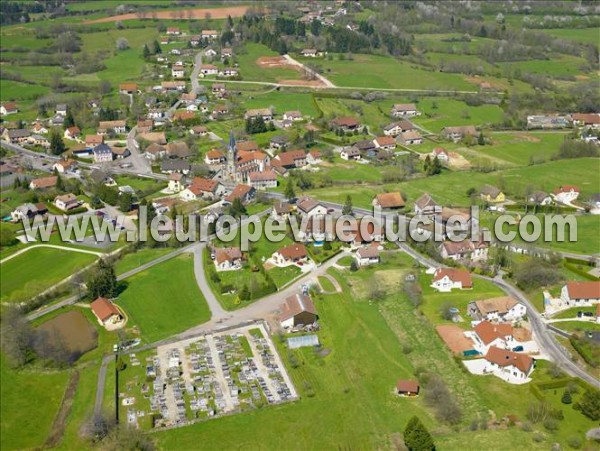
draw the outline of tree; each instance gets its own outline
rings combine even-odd
[[[98,262],[87,283],[88,292],[93,299],[100,297],[106,297],[110,298],[116,296],[117,292],[117,281],[113,265],[104,259],[101,258]]]
[[[342,209],[342,214],[345,215],[352,215],[353,210],[352,199],[349,193],[346,197],[344,205]]]
[[[285,189],[285,197],[289,200],[291,200],[295,198],[296,197],[294,189],[293,181],[290,179],[289,178]]]
[[[12,229],[5,227],[0,227],[0,246],[3,248],[7,246],[10,246],[17,243],[18,241],[16,238],[16,233]]]
[[[358,271],[359,268],[357,263],[355,259],[353,257],[350,266],[350,271],[354,272]]]
[[[435,450],[435,445],[432,436],[422,423],[418,417],[413,416],[409,421],[404,431],[404,442],[407,448],[411,451],[431,451]]]
[[[13,306],[5,308],[2,315],[1,342],[2,350],[7,357],[11,365],[15,367],[19,367],[30,361],[33,356],[32,349],[34,336],[34,332],[24,315],[20,307]]]
[[[478,138],[478,145],[482,146],[485,145],[485,139],[482,131],[480,131]]]
[[[103,204],[100,198],[96,195],[93,195],[91,199],[90,205],[92,209],[99,209],[103,207]]]
[[[569,390],[565,390],[561,399],[561,402],[564,404],[570,404],[572,403],[572,399],[571,394]]]
[[[129,43],[127,39],[122,37],[119,37],[116,42],[116,46],[117,50],[121,51],[126,50],[129,48]]]
[[[149,57],[151,54],[150,50],[147,45],[148,44],[144,44],[143,51],[143,56],[145,59]]]
[[[575,408],[581,411],[581,413],[590,418],[591,420],[596,421],[600,420],[600,391],[596,390],[587,390],[581,398],[581,401],[575,404]]]
[[[162,53],[162,49],[158,41],[156,39],[153,43],[153,53],[156,54],[160,54]]]
[[[50,149],[51,153],[55,155],[59,155],[65,152],[66,148],[60,130],[57,128],[53,128],[50,133]]]
[[[244,285],[240,291],[239,294],[239,299],[243,301],[246,301],[250,299],[250,292],[248,287],[245,283]]]
[[[72,113],[70,108],[68,108],[67,111],[64,121],[64,125],[65,129],[75,126],[75,121]]]
[[[229,214],[234,217],[240,217],[247,214],[247,211],[240,198],[239,197],[235,199],[234,199],[232,203],[229,208]]]
[[[133,201],[133,197],[131,193],[121,193],[118,200],[118,205],[121,212],[126,213],[130,211],[132,206]]]

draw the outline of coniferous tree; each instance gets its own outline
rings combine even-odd
[[[418,417],[414,416],[409,421],[404,432],[404,442],[409,451],[431,451],[435,450],[435,445],[432,437],[428,431],[419,419]]]
[[[51,153],[55,155],[59,155],[63,153],[66,149],[61,133],[59,129],[56,128],[51,130],[50,137],[50,149]]]

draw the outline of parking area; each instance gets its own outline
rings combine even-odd
[[[157,428],[179,426],[227,414],[239,413],[266,405],[289,401],[297,398],[297,393],[267,332],[262,324],[246,326],[226,331],[209,334],[159,347],[150,355],[146,356],[144,374],[132,370],[132,378],[127,378],[120,386],[121,409],[129,424],[139,427]],[[131,353],[129,357],[132,368],[139,366],[139,357]],[[141,418],[151,418],[147,422]]]

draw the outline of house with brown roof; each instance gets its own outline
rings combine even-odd
[[[404,208],[405,202],[400,192],[391,192],[389,193],[383,193],[379,194],[373,199],[372,204],[374,207],[378,207],[385,210],[391,210]]]
[[[33,190],[37,189],[42,190],[52,188],[56,186],[58,178],[57,176],[48,176],[34,179],[29,183],[29,188]]]
[[[137,92],[138,86],[136,83],[123,83],[119,84],[119,92],[122,94],[133,94]]]
[[[239,184],[234,187],[231,193],[224,198],[224,202],[231,203],[236,199],[240,199],[242,203],[246,204],[251,201],[255,197],[256,193],[256,189],[249,185],[243,184]]]
[[[486,184],[481,187],[480,192],[480,197],[487,202],[494,203],[500,203],[506,200],[505,194],[498,188],[488,184]]]
[[[227,247],[223,248],[214,248],[214,263],[217,271],[223,271],[236,270],[241,268],[243,263],[243,255],[239,247]]]
[[[73,140],[79,138],[81,135],[81,131],[78,126],[74,126],[66,129],[64,133],[64,138]]]
[[[414,202],[414,210],[416,215],[421,216],[428,216],[441,213],[442,208],[432,197],[429,193],[424,193]]]
[[[421,114],[414,103],[408,103],[406,104],[394,104],[391,110],[391,116],[397,118],[410,117],[417,116]]]
[[[401,133],[397,138],[400,143],[406,145],[418,145],[423,143],[423,139],[419,131],[415,129],[416,130],[408,130]]]
[[[291,151],[282,152],[275,156],[271,161],[271,166],[277,166],[282,167],[288,169],[300,168],[305,166],[308,164],[306,154],[303,150],[289,150]]]
[[[487,365],[482,374],[492,374],[503,379],[509,383],[518,384],[529,382],[529,377],[533,371],[535,366],[535,360],[528,355],[522,353],[518,353],[494,347],[490,347],[485,357]]]
[[[600,113],[576,113],[572,115],[573,125],[593,128],[595,129],[600,128]]]
[[[257,109],[250,109],[245,112],[244,119],[256,119],[260,117],[266,122],[273,120],[273,111],[269,108],[259,108]]]
[[[201,34],[202,39],[206,39],[210,40],[217,39],[219,35],[219,34],[217,30],[203,30],[202,29]]]
[[[70,193],[66,194],[57,196],[54,200],[54,205],[58,208],[63,211],[67,211],[80,207],[81,203],[74,194]]]
[[[563,185],[553,191],[554,198],[558,202],[566,204],[570,203],[575,200],[579,197],[580,191],[579,187],[572,185]]]
[[[498,324],[487,321],[481,321],[473,328],[472,332],[467,333],[474,341],[476,349],[483,354],[485,354],[491,346],[500,347],[504,349],[510,349],[516,347],[516,341],[513,336],[513,326],[509,323],[504,323]]]
[[[308,196],[305,196],[298,199],[296,205],[297,211],[303,216],[318,216],[327,214],[327,208],[321,204],[316,200]]]
[[[309,295],[297,293],[287,298],[280,311],[278,318],[282,328],[287,329],[314,324],[318,319],[317,311],[313,302]]]
[[[187,201],[203,199],[208,200],[213,200],[224,193],[225,189],[222,184],[215,180],[199,177],[195,177],[187,188],[180,192],[180,197]]]
[[[410,397],[418,396],[420,391],[420,387],[419,383],[415,380],[398,380],[396,386],[396,393],[401,396],[405,396]]]
[[[383,135],[385,136],[379,136],[374,139],[374,143],[376,147],[376,148],[389,151],[394,150],[396,147],[396,140],[391,136],[387,136]]]
[[[259,189],[276,188],[278,183],[277,179],[277,175],[274,171],[269,169],[264,171],[256,171],[248,173],[248,181],[253,188]]]
[[[502,296],[481,300],[477,300],[469,305],[469,311],[472,317],[482,320],[501,322],[506,322],[517,321],[523,318],[526,314],[526,307],[510,296]]]
[[[144,154],[145,157],[152,161],[154,161],[164,157],[166,155],[166,151],[165,147],[157,143],[152,143],[145,149]]]
[[[445,139],[447,139],[455,142],[459,141],[467,136],[472,136],[474,137],[477,133],[475,126],[469,125],[471,126],[456,126],[444,127],[441,131],[441,136]]]
[[[105,298],[100,297],[90,303],[91,310],[96,317],[99,323],[104,326],[121,322],[123,319],[121,312],[119,310],[112,302]]]
[[[440,292],[450,292],[454,289],[472,289],[473,284],[470,272],[464,269],[450,268],[438,268],[434,274],[431,286],[433,288]]]
[[[114,133],[119,134],[124,134],[126,131],[126,120],[115,120],[113,121],[100,121],[97,130],[97,134],[102,135],[107,134],[111,129]]]
[[[287,202],[280,201],[273,204],[271,215],[272,217],[280,220],[284,220],[288,219],[293,212],[293,206]]]
[[[206,153],[205,158],[205,163],[208,165],[218,165],[223,164],[226,160],[224,153],[220,150],[215,149],[211,149]]]
[[[200,67],[200,77],[204,77],[214,75],[218,75],[218,67],[214,65],[210,64],[202,64]]]
[[[357,146],[345,146],[340,152],[340,157],[345,160],[350,161],[350,160],[355,161],[357,161],[361,159],[361,153]]]
[[[190,157],[192,153],[187,144],[183,141],[174,142],[168,143],[165,147],[166,153],[168,157],[175,158],[180,158],[182,159]]]
[[[372,243],[368,245],[360,248],[356,252],[354,256],[356,262],[359,267],[366,266],[379,263],[380,259],[379,244],[377,243]]]
[[[571,281],[564,285],[561,291],[561,300],[569,306],[591,306],[600,302],[600,281],[583,281],[579,282],[575,281]]]
[[[341,117],[333,119],[330,123],[330,126],[337,129],[337,128],[341,129],[345,131],[352,131],[360,129],[360,124],[359,120],[353,117],[345,116],[346,117]]]
[[[143,133],[147,133],[152,131],[154,124],[153,120],[149,119],[144,119],[146,120],[138,120],[137,123],[137,132],[138,134]]]
[[[308,253],[305,246],[302,244],[295,243],[281,248],[272,254],[271,259],[274,264],[278,266],[301,265],[308,262]]]
[[[403,119],[398,122],[391,123],[382,128],[385,136],[397,136],[401,134],[408,131],[414,130],[414,126],[409,120]]]
[[[61,173],[72,172],[76,169],[77,165],[77,160],[67,159],[66,160],[62,160],[54,164],[52,168],[58,172]]]
[[[457,261],[464,261],[477,262],[486,261],[488,258],[488,253],[489,247],[487,243],[482,240],[475,242],[470,239],[466,239],[461,241],[456,241],[444,240],[440,246],[440,254],[442,258]]]
[[[0,115],[4,116],[5,115],[14,114],[19,112],[17,104],[14,102],[8,102],[0,104]]]
[[[86,147],[91,148],[93,148],[98,145],[103,143],[104,141],[104,136],[96,134],[94,135],[86,135],[85,139],[85,143]]]
[[[295,121],[299,121],[303,120],[303,117],[301,112],[297,110],[290,110],[292,111],[288,111],[284,112],[283,117],[284,120]]]
[[[180,29],[177,27],[168,27],[166,33],[168,35],[180,35],[181,33]]]

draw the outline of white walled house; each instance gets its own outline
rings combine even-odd
[[[586,281],[580,282],[570,281],[561,289],[561,300],[570,306],[591,306],[600,302],[600,281]]]
[[[239,247],[228,247],[226,248],[216,248],[214,252],[214,263],[217,271],[223,271],[236,270],[242,268],[243,259],[243,255]]]
[[[513,298],[508,296],[502,296],[488,299],[475,301],[474,305],[478,315],[481,319],[489,321],[504,321],[509,322],[521,320],[527,313],[525,305],[521,304]]]
[[[435,273],[431,286],[440,292],[450,292],[454,289],[469,289],[473,287],[473,285],[470,273],[466,270],[462,269],[448,268],[439,268]]]
[[[569,185],[565,185],[560,187],[554,191],[554,196],[557,201],[563,203],[570,203],[578,198],[580,193],[580,189],[576,186]]]

